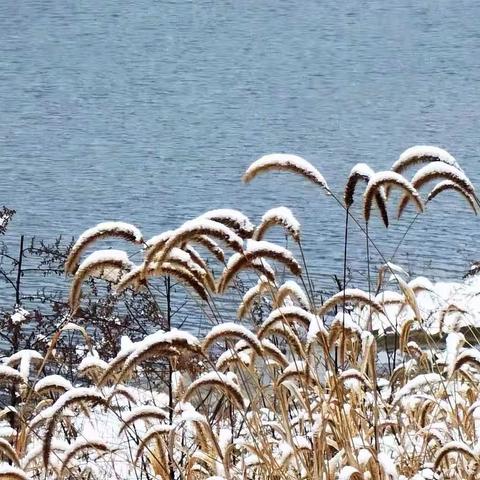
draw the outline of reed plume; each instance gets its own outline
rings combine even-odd
[[[364,193],[364,209],[363,207],[365,221],[368,222],[370,218],[370,214],[373,200],[381,187],[395,186],[404,191],[406,197],[410,200],[414,202],[420,212],[423,212],[424,208],[423,203],[417,191],[413,185],[401,175],[394,172],[386,171],[376,173],[369,181],[366,189]]]
[[[202,246],[212,254],[223,264],[225,260],[225,255],[223,249],[212,239],[206,235],[200,235],[191,239],[191,242],[198,244]],[[181,247],[191,254],[192,247],[188,244],[185,246]]]
[[[109,237],[120,238],[140,245],[143,241],[143,237],[140,231],[133,225],[123,222],[103,222],[85,231],[77,240],[70,251],[65,264],[65,272],[67,273],[74,274],[78,268],[79,259],[83,252],[92,244],[98,240]]]
[[[462,454],[471,458],[477,460],[477,456],[474,452],[469,446],[462,442],[452,441],[444,445],[437,453],[434,463],[434,470],[438,470],[439,467],[443,459],[449,454],[454,452]]]
[[[462,190],[468,193],[471,198],[478,202],[475,192],[475,190],[471,182],[463,172],[455,167],[443,162],[432,162],[418,171],[414,176],[411,183],[415,189],[419,189],[425,184],[433,180],[440,179],[445,179],[457,185]],[[408,200],[404,196],[401,200],[398,209],[397,216],[399,219],[404,210]]]
[[[262,294],[266,293],[276,287],[265,276],[261,275],[256,285],[252,287],[245,293],[239,306],[237,310],[237,318],[241,319],[247,315],[250,311],[255,300],[262,297]]]
[[[231,256],[217,283],[217,293],[224,293],[233,279],[241,270],[248,269],[253,269],[259,272],[259,275],[264,276],[269,282],[274,283],[275,281],[275,272],[268,262],[262,258],[256,258],[250,261],[242,254],[237,253]]]
[[[298,284],[298,283],[292,280],[288,280],[279,287],[274,299],[273,306],[276,308],[280,307],[284,304],[286,304],[287,298],[292,302],[295,301],[299,304],[299,306],[305,310],[310,310],[310,303],[306,294],[302,288]]]
[[[296,155],[286,154],[270,154],[262,157],[250,165],[243,176],[243,181],[247,183],[249,182],[259,174],[269,171],[289,171],[300,175],[325,189],[328,195],[331,192],[324,178],[316,168],[311,165],[308,161]]]
[[[59,476],[61,478],[63,477],[68,469],[68,465],[73,458],[81,452],[88,450],[96,450],[94,451],[105,453],[109,451],[109,449],[103,441],[91,439],[87,440],[83,439],[79,439],[74,442],[65,452],[64,457],[62,460]]]
[[[127,413],[122,419],[123,423],[118,434],[122,434],[123,431],[128,428],[134,423],[140,420],[146,421],[155,420],[164,420],[168,419],[169,415],[166,411],[156,406],[142,406],[134,409]]]
[[[144,272],[148,267],[154,261],[161,265],[167,257],[170,251],[176,246],[188,241],[198,236],[206,235],[221,240],[231,247],[234,251],[243,252],[243,240],[232,230],[228,227],[222,224],[206,218],[199,218],[185,222],[183,225],[174,231],[165,242],[153,244],[146,252],[145,257],[145,265]]]
[[[359,181],[363,180],[368,183],[375,174],[375,173],[366,163],[357,163],[352,169],[349,175],[344,191],[344,202],[347,209],[349,209],[354,202],[354,196],[356,187]],[[386,205],[387,199],[384,189],[381,186],[375,193],[374,198],[381,215],[384,224],[388,229],[389,223],[388,214]]]
[[[383,308],[371,295],[359,289],[346,289],[337,293],[325,301],[321,307],[317,311],[317,315],[321,316],[324,315],[341,303],[346,302],[362,305],[368,305],[379,313],[383,313]]]
[[[72,313],[76,311],[79,305],[81,292],[81,287],[83,283],[88,277],[95,276],[102,276],[105,270],[112,269],[119,271],[125,270],[129,270],[133,267],[133,263],[129,260],[127,254],[123,251],[113,250],[99,250],[89,255],[80,265],[76,272],[71,286],[69,298],[69,303]]]
[[[465,189],[460,185],[450,180],[444,180],[436,185],[429,194],[427,198],[427,202],[431,201],[439,194],[445,191],[454,191],[460,194],[466,201],[475,214],[477,216],[477,210],[475,198],[470,192]]]
[[[442,162],[458,169],[461,170],[461,169],[455,158],[445,150],[434,146],[420,146],[410,147],[401,154],[399,158],[392,166],[391,170],[400,174],[410,167],[421,163]]]
[[[239,408],[243,408],[244,401],[242,393],[238,385],[228,375],[218,372],[209,372],[199,377],[198,379],[191,383],[184,395],[182,401],[187,402],[203,388],[217,388]]]
[[[212,344],[220,340],[230,339],[234,338],[241,339],[260,356],[264,355],[262,345],[257,336],[245,327],[231,322],[227,322],[212,328],[205,338],[203,342],[202,348],[204,352],[208,351]]]
[[[250,238],[254,232],[255,228],[246,215],[237,210],[231,209],[217,209],[206,212],[198,218],[204,218],[221,223],[234,230],[243,238]]]
[[[254,231],[252,238],[255,240],[262,240],[268,230],[272,227],[277,225],[284,227],[286,231],[290,234],[295,241],[299,241],[300,237],[300,224],[291,211],[291,210],[286,207],[279,207],[268,210],[262,217],[261,222]]]

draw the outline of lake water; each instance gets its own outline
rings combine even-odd
[[[222,1],[92,1],[7,0],[0,3],[0,203],[18,210],[6,241],[13,242],[22,233],[48,239],[60,234],[76,235],[98,222],[115,218],[137,224],[149,237],[210,209],[224,207],[239,208],[255,222],[268,207],[288,205],[303,224],[303,240],[311,272],[319,286],[333,287],[331,275],[342,271],[343,211],[317,188],[290,174],[265,175],[246,186],[239,181],[246,166],[263,154],[277,151],[298,153],[316,165],[336,192],[341,192],[351,166],[364,161],[376,169],[388,169],[404,149],[414,144],[435,144],[450,150],[476,185],[480,186],[479,142],[480,122],[480,4],[472,1],[295,1],[269,2],[258,0]],[[394,261],[414,271],[436,278],[459,279],[471,261],[480,257],[478,221],[455,194],[449,193],[435,201],[409,232]],[[388,259],[413,215],[411,210],[400,223],[394,220],[388,231],[374,221],[370,233]],[[352,226],[350,253],[353,278],[358,284],[365,280],[364,241]]]

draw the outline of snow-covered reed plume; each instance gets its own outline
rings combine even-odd
[[[295,259],[290,251],[284,248],[270,242],[264,241],[247,240],[246,248],[242,254],[236,254],[231,256],[218,282],[217,292],[223,293],[233,279],[242,269],[249,268],[253,268],[258,270],[267,277],[269,281],[274,281],[274,277],[269,276],[267,259],[276,261],[284,265],[295,275],[300,275],[301,271],[301,267]]]
[[[384,312],[382,306],[370,295],[366,292],[359,289],[346,289],[337,293],[325,301],[321,307],[317,310],[317,314],[321,316],[326,314],[338,305],[346,302],[358,305],[367,305],[380,313]]]
[[[273,306],[277,308],[288,302],[297,303],[305,310],[309,310],[310,306],[310,302],[307,295],[299,284],[293,280],[288,280],[281,285],[276,293],[274,302]]]
[[[129,270],[133,267],[133,263],[129,260],[125,251],[113,250],[99,250],[89,255],[80,265],[76,271],[70,291],[69,302],[72,311],[75,311],[79,306],[81,291],[81,287],[84,281],[89,277],[95,276],[100,277],[113,271],[118,275],[124,270]]]
[[[471,193],[466,190],[460,185],[450,180],[445,180],[438,183],[431,191],[428,195],[427,200],[429,202],[433,200],[436,196],[443,192],[448,191],[454,191],[460,194],[468,204],[477,216],[477,209],[476,205],[475,198]]]
[[[82,233],[75,243],[70,251],[65,264],[65,272],[73,274],[77,270],[80,257],[87,248],[99,239],[112,237],[121,238],[133,243],[140,244],[143,242],[143,237],[140,231],[133,225],[123,222],[103,222],[91,228]]]
[[[237,252],[243,251],[243,240],[233,230],[221,223],[205,218],[201,217],[185,222],[182,226],[172,232],[165,241],[162,237],[161,241],[155,242],[146,250],[145,261],[145,272],[149,265],[154,261],[161,265],[173,248],[191,240],[199,236],[206,235],[221,240]]]
[[[299,156],[290,154],[275,153],[266,155],[257,160],[250,165],[244,174],[243,179],[244,182],[248,182],[260,174],[269,171],[289,171],[300,175],[325,189],[327,193],[331,193],[326,181],[319,171],[306,160]]]
[[[255,228],[246,215],[237,210],[231,209],[217,209],[206,212],[199,217],[202,218],[206,218],[221,223],[234,230],[243,238],[248,238],[252,236]]]
[[[382,187],[398,187],[404,192],[406,197],[414,203],[419,211],[423,213],[424,206],[419,194],[415,187],[401,175],[395,172],[387,171],[383,171],[375,174],[369,181],[366,189],[364,193],[364,206],[363,211],[365,220],[369,222],[373,200]]]
[[[465,173],[454,166],[448,164],[440,161],[437,161],[430,163],[419,170],[412,179],[411,184],[417,190],[430,181],[440,179],[447,180],[457,185],[460,189],[464,191],[476,202],[478,202],[475,192],[475,188]],[[405,195],[401,200],[399,204],[397,216],[400,217],[404,210],[408,201]]]
[[[300,224],[291,211],[291,210],[286,207],[277,207],[269,210],[263,215],[260,223],[255,230],[252,238],[256,240],[262,240],[268,230],[275,225],[283,226],[292,237],[294,240],[298,241],[300,237]]]
[[[364,180],[368,184],[375,174],[375,173],[366,163],[357,163],[352,169],[347,180],[344,191],[344,200],[345,206],[349,209],[354,202],[354,196],[357,184],[360,180]],[[383,186],[374,193],[375,200],[385,226],[388,227],[389,223],[387,208],[386,204],[387,202],[387,198]]]
[[[223,264],[225,260],[225,254],[222,248],[212,239],[206,235],[195,236],[191,241],[202,246],[218,259]],[[185,250],[194,258],[198,260],[198,253],[194,250],[192,251],[193,247],[187,243],[187,244],[182,247]],[[203,266],[201,262],[201,266]],[[193,254],[196,253],[196,255]]]
[[[238,307],[237,312],[237,316],[240,320],[247,315],[250,311],[253,305],[257,299],[261,299],[263,293],[273,292],[276,288],[275,284],[269,281],[265,276],[261,275],[256,285],[250,288],[244,295],[241,302]]]
[[[459,165],[454,157],[450,153],[443,149],[435,146],[420,145],[418,146],[414,146],[409,148],[402,153],[399,158],[392,166],[392,171],[399,173],[401,173],[411,166],[423,163],[438,162],[442,162],[461,170]]]

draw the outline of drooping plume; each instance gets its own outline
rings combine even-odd
[[[269,171],[287,171],[299,174],[309,180],[325,189],[328,195],[331,192],[326,181],[317,169],[306,160],[299,156],[290,154],[275,153],[273,154],[265,155],[250,165],[244,174],[243,179],[246,183],[250,181],[259,174]]]
[[[91,244],[100,239],[111,237],[121,238],[131,242],[139,244],[143,242],[143,237],[139,229],[132,225],[124,222],[103,222],[85,231],[77,240],[70,251],[65,264],[65,272],[73,274],[77,270],[80,256]]]

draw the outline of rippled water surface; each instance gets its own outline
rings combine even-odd
[[[61,1],[20,0],[0,2],[0,202],[18,211],[9,234],[10,242],[21,233],[51,238],[60,233],[74,235],[104,219],[121,219],[139,225],[149,237],[209,209],[223,207],[239,208],[256,221],[267,208],[288,205],[303,223],[304,244],[312,275],[320,285],[333,285],[331,274],[342,272],[343,213],[334,200],[296,177],[283,174],[261,176],[248,186],[239,181],[246,166],[261,155],[275,151],[299,153],[317,166],[337,192],[341,191],[350,168],[357,162],[366,162],[376,169],[388,168],[403,150],[413,144],[435,144],[446,148],[455,156],[476,185],[480,185],[479,145],[480,119],[480,4],[464,1],[291,1],[273,2],[244,0],[232,2],[196,1]],[[396,260],[404,266],[437,278],[459,278],[471,260],[480,259],[478,223],[458,197],[448,193],[429,207],[427,214],[417,220],[399,250]],[[389,259],[413,215],[411,211],[400,224],[394,220],[388,232],[374,221],[370,233]],[[364,241],[352,225],[350,253],[354,278],[360,282],[365,277]]]

